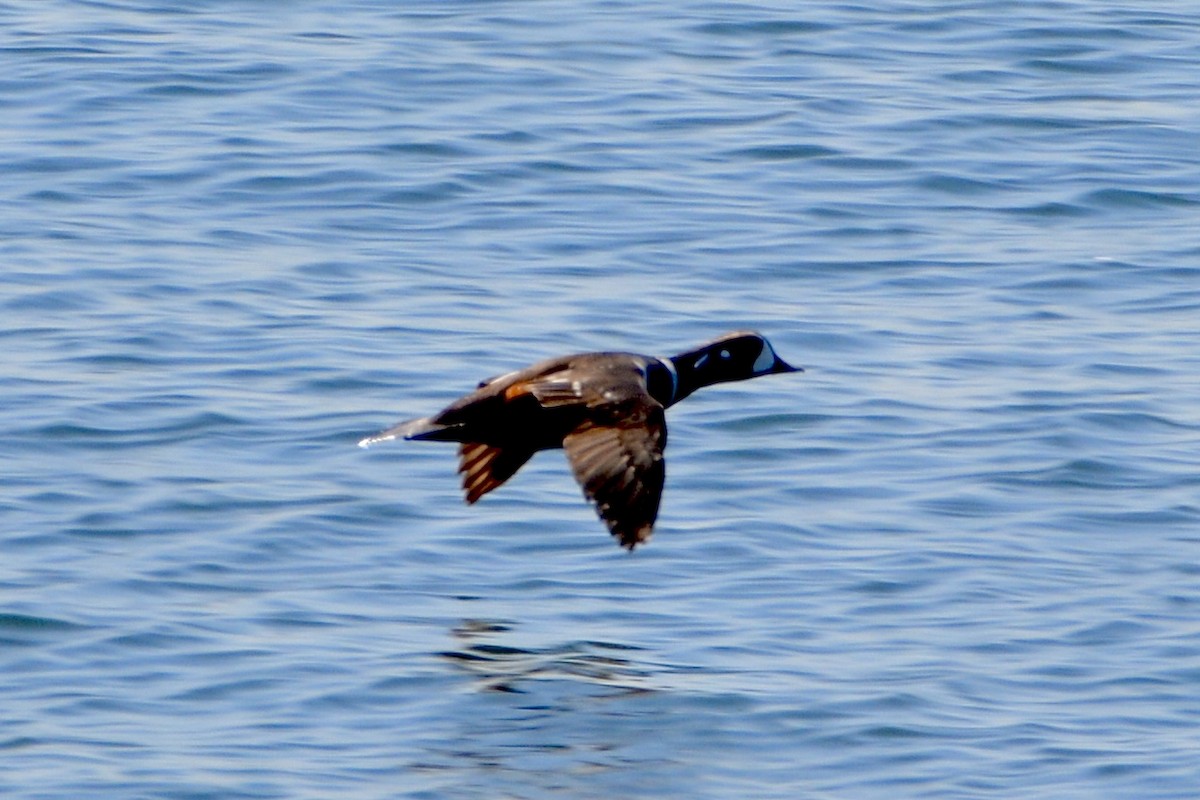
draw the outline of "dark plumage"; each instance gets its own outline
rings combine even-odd
[[[508,480],[539,450],[563,448],[582,490],[621,545],[631,550],[650,537],[659,507],[665,476],[663,453],[667,439],[664,410],[704,386],[770,374],[802,371],[781,361],[765,338],[754,332],[735,332],[669,359],[619,352],[585,353],[550,359],[488,380],[435,415],[404,422],[360,441],[360,447],[398,438],[458,442],[463,489],[469,505]]]

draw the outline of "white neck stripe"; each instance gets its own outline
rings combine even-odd
[[[676,396],[678,388],[678,374],[675,366],[670,358],[657,358],[656,360],[665,367],[671,376],[672,384],[671,394],[667,404],[673,402]]]

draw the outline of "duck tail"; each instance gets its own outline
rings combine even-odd
[[[457,441],[457,430],[460,426],[437,423],[430,417],[423,417],[402,422],[371,436],[366,437],[358,442],[359,447],[366,448],[377,443],[398,439],[415,440]]]

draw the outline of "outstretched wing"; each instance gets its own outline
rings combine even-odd
[[[631,549],[650,538],[659,507],[665,478],[664,450],[667,436],[664,409],[646,393],[643,385],[639,391],[606,404],[604,414],[595,415],[565,438],[564,447],[575,476],[588,499],[594,503],[597,513],[624,548]]]

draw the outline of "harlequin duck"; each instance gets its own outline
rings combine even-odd
[[[779,359],[766,339],[755,332],[735,332],[669,359],[621,352],[586,353],[554,358],[481,382],[478,388],[432,416],[403,422],[358,442],[361,447],[398,438],[457,442],[466,503],[472,504],[510,478],[539,450],[564,448],[577,481],[611,532],[629,551],[650,538],[658,510],[665,477],[663,453],[667,440],[664,410],[704,386],[771,374],[803,371]]]

